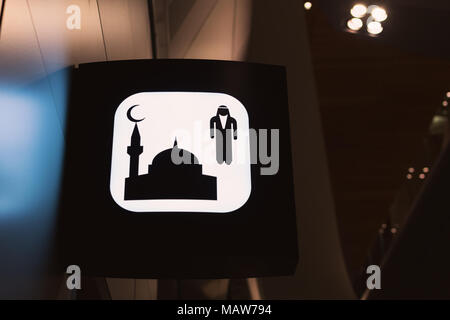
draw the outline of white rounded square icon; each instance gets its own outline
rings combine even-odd
[[[251,192],[251,170],[249,117],[244,105],[234,97],[221,93],[187,92],[142,92],[130,96],[119,105],[115,112],[112,151],[110,189],[112,197],[119,206],[131,212],[194,212],[225,213],[237,210],[247,202]]]

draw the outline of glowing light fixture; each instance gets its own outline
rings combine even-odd
[[[377,5],[371,5],[367,6],[363,4],[359,3],[351,7],[350,13],[352,17],[347,22],[347,27],[350,32],[358,31],[362,28],[365,23],[367,31],[370,35],[376,35],[380,34],[383,30],[383,25],[382,27],[381,22],[385,21],[388,17],[387,11],[384,8]]]
[[[371,34],[375,35],[380,34],[383,30],[383,28],[380,22],[374,21],[372,21],[367,24],[367,31]]]
[[[387,15],[386,10],[378,6],[370,6],[369,9],[369,11],[371,15],[375,21],[380,22],[384,21],[387,19]]]
[[[360,30],[362,28],[363,24],[362,20],[358,18],[353,18],[348,20],[347,25],[348,28],[354,31]]]
[[[308,1],[309,2],[305,2],[304,4],[304,8],[307,10],[310,10],[312,7],[312,3]]]
[[[353,6],[350,12],[352,16],[356,18],[360,18],[367,14],[367,8],[365,5],[361,4],[357,4]]]
[[[448,101],[444,100],[442,103],[443,108],[444,107],[447,107],[448,105]]]

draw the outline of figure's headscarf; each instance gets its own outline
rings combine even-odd
[[[222,116],[226,116],[230,114],[228,108],[226,106],[222,105],[221,107],[220,105],[217,111],[217,116],[222,115]]]

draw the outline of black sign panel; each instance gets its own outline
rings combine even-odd
[[[96,276],[143,278],[210,278],[289,275],[295,271],[298,255],[285,71],[284,67],[235,62],[191,60],[138,60],[84,64],[70,71],[71,86],[66,126],[66,147],[57,241],[59,255],[62,267],[77,263],[85,274]]]

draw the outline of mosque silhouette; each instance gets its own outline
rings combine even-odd
[[[124,200],[170,199],[188,199],[211,200],[217,200],[217,178],[213,176],[202,175],[202,166],[195,155],[183,149],[179,149],[176,138],[172,148],[164,150],[155,156],[151,165],[149,165],[147,174],[139,175],[139,158],[143,151],[143,147],[141,144],[141,138],[137,124],[136,122],[131,137],[131,142],[127,149],[130,158],[129,177],[125,178],[125,193]],[[179,164],[174,163],[172,159],[172,153],[177,155],[184,161]]]

